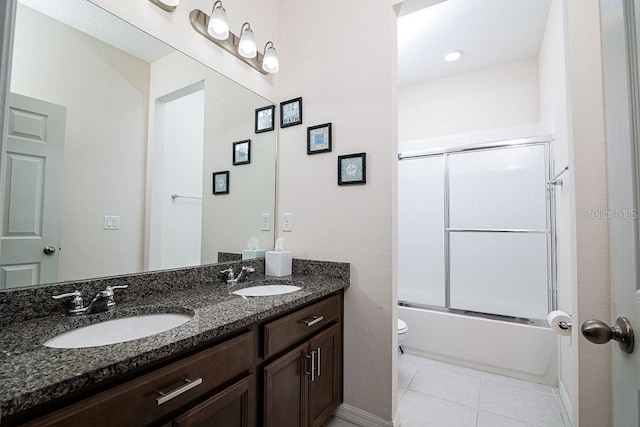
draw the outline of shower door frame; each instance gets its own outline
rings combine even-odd
[[[400,306],[467,315],[518,323],[530,324],[540,326],[547,326],[546,319],[534,319],[450,308],[450,246],[449,242],[451,232],[534,233],[547,235],[547,289],[548,311],[554,311],[557,306],[557,248],[555,187],[549,183],[555,173],[555,165],[551,145],[554,140],[553,135],[542,135],[542,136],[522,138],[443,148],[412,151],[398,154],[398,161],[430,157],[443,156],[444,168],[444,251],[445,303],[444,307],[416,303],[405,301],[397,301]],[[546,190],[545,194],[546,214],[546,230],[522,229],[453,229],[449,227],[449,155],[454,154],[533,146],[544,146]]]

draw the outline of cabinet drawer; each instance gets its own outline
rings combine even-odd
[[[341,300],[339,295],[334,296],[264,325],[263,329],[264,339],[264,359],[278,352],[285,349],[296,342],[309,336],[330,323],[339,319],[341,312]]]
[[[66,426],[70,425],[83,426],[95,425],[104,426],[146,425],[178,410],[197,398],[236,376],[251,370],[254,364],[254,336],[252,332],[246,333],[179,361],[79,402],[27,424],[29,426]]]

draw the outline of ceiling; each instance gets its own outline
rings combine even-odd
[[[406,14],[400,13],[398,20],[398,86],[407,86],[495,65],[527,58],[537,55],[545,30],[550,0],[448,0],[439,2],[432,0],[407,0]],[[444,52],[460,48],[463,52],[462,58],[455,62],[444,62],[443,57]],[[422,5],[427,6],[415,11]]]
[[[113,15],[85,0],[19,0],[20,3],[39,12],[119,49],[150,63],[172,52],[172,48]]]

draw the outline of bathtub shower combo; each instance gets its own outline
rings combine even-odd
[[[403,344],[417,354],[543,383],[554,384],[557,376],[557,337],[548,329],[545,317],[556,305],[555,202],[551,150],[549,136],[464,147],[399,154],[398,179],[398,279],[399,317],[406,321],[412,331]]]

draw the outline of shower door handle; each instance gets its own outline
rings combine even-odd
[[[615,326],[611,327],[602,321],[593,319],[583,323],[581,329],[582,335],[589,341],[598,344],[604,344],[613,339],[618,342],[619,347],[623,352],[632,353],[634,349],[634,332],[630,321],[625,317],[617,317]]]

